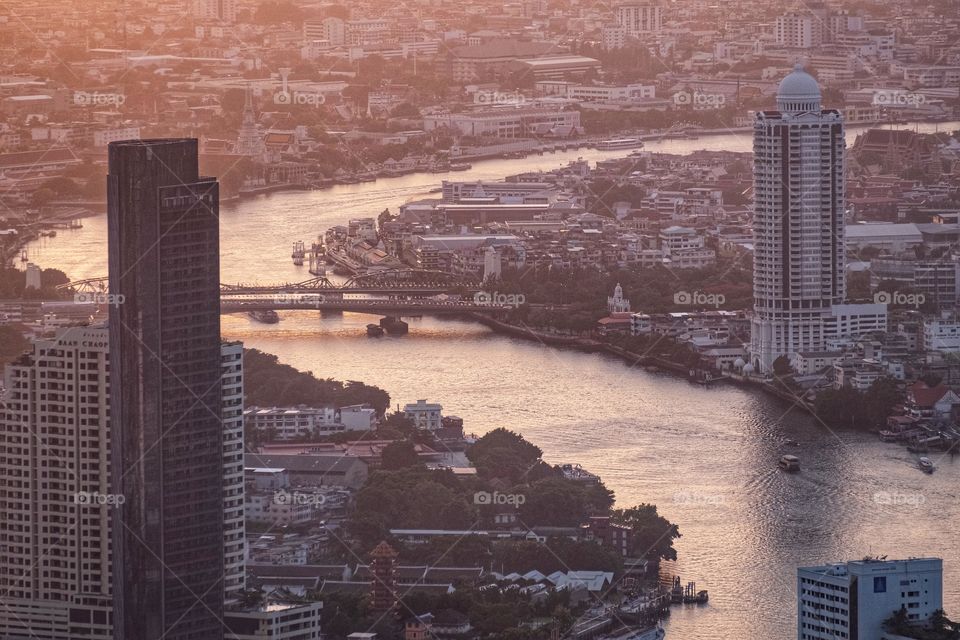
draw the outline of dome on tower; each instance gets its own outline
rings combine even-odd
[[[777,93],[777,100],[778,110],[792,112],[819,111],[820,107],[821,93],[819,85],[816,79],[804,70],[802,64],[797,64],[792,72],[781,81]]]

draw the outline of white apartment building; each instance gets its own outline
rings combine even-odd
[[[922,336],[923,340],[922,349],[926,351],[960,352],[960,321],[953,319],[932,319],[924,321]]]
[[[92,134],[94,147],[105,147],[111,142],[119,140],[139,139],[141,136],[139,126],[122,126],[96,130]]]
[[[109,640],[113,637],[109,617],[113,608],[111,588],[111,511],[124,497],[111,494],[109,460],[109,336],[106,327],[64,327],[53,338],[34,341],[32,351],[7,366],[4,376],[5,391],[0,419],[0,484],[7,493],[0,512],[0,590],[4,595],[0,615],[0,638],[7,640]],[[224,497],[224,558],[226,599],[245,586],[245,533],[243,511],[242,344],[234,342],[223,345]]]
[[[322,602],[296,603],[268,602],[254,608],[230,610],[224,611],[224,640],[322,640],[321,627]]]
[[[627,29],[621,25],[606,25],[601,28],[601,41],[605,50],[615,50],[623,48],[626,46],[628,36]]]
[[[435,431],[441,427],[442,413],[442,405],[434,403],[428,403],[425,399],[421,399],[414,403],[409,403],[404,406],[404,412],[407,418],[413,421],[413,422],[418,429],[425,429],[431,431]]]
[[[203,21],[207,20],[228,23],[235,23],[237,15],[237,0],[192,0],[193,3],[192,8],[193,17],[198,20]]]
[[[677,226],[672,226],[660,231],[659,238],[661,248],[667,251],[671,252],[690,249],[702,249],[705,245],[705,238],[692,228]]]
[[[942,560],[938,558],[918,558],[903,560],[878,560],[870,559],[820,566],[797,568],[797,640],[877,640],[883,636],[883,622],[902,608],[906,609],[908,619],[919,624],[929,619],[933,612],[942,608]]]
[[[797,352],[825,351],[826,340],[886,326],[885,305],[843,305],[846,294],[845,270],[844,175],[845,140],[842,115],[837,110],[821,108],[821,95],[817,81],[798,66],[778,87],[776,111],[758,111],[754,117],[754,312],[751,323],[751,363],[757,372],[769,372],[774,360],[783,354],[792,360]]]
[[[356,430],[370,431],[376,425],[376,410],[366,405],[354,405],[338,409],[334,406],[312,407],[303,406],[289,407],[272,407],[268,408],[250,407],[243,412],[243,418],[247,425],[256,430],[264,433],[276,440],[287,440],[305,436],[312,436]]]
[[[627,35],[635,37],[646,34],[656,34],[662,30],[662,6],[656,2],[647,2],[622,5],[616,8],[616,23],[626,29]]]
[[[777,45],[790,48],[810,49],[821,45],[823,41],[823,26],[822,21],[819,17],[809,13],[790,13],[776,17],[775,36]]]

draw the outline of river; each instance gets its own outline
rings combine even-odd
[[[680,559],[668,568],[711,592],[709,605],[676,607],[666,624],[668,640],[791,640],[796,637],[795,566],[878,555],[900,557],[933,555],[945,558],[944,598],[948,614],[960,617],[960,503],[955,496],[960,462],[949,458],[937,460],[939,471],[927,477],[917,469],[912,454],[864,434],[832,430],[776,400],[728,384],[704,388],[667,375],[648,372],[603,355],[560,350],[499,335],[474,322],[426,317],[410,319],[410,335],[369,340],[362,330],[372,317],[350,313],[321,317],[315,312],[282,312],[280,324],[261,325],[241,315],[223,316],[223,336],[278,355],[284,361],[320,376],[374,383],[389,391],[395,405],[423,398],[442,403],[446,413],[462,416],[468,432],[482,433],[500,425],[518,431],[541,447],[550,463],[574,462],[601,476],[622,507],[652,501],[684,534],[676,544]],[[330,226],[428,195],[442,178],[494,180],[510,173],[554,168],[580,157],[593,160],[625,154],[583,150],[517,159],[476,162],[472,170],[449,175],[412,175],[320,191],[278,193],[221,206],[223,282],[294,281],[310,278],[305,267],[293,267],[289,255],[293,240],[310,240]],[[60,231],[56,238],[43,238],[27,247],[31,259],[42,266],[59,268],[75,279],[106,275],[106,226],[103,214],[84,219],[84,229]],[[750,151],[752,139],[746,134],[647,143],[648,150],[686,153],[700,148]],[[786,451],[801,456],[804,471],[789,476],[776,470],[777,458]],[[957,123],[939,124],[941,130],[956,128]]]

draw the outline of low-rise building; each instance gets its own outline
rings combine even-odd
[[[943,608],[942,586],[943,568],[940,558],[915,558],[904,560],[885,560],[868,558],[863,560],[819,566],[797,568],[797,618],[798,640],[834,640],[841,637],[850,640],[875,640],[884,634],[884,623],[897,611],[904,609],[909,622],[919,625],[930,619],[935,611]]]
[[[259,432],[271,440],[286,440],[303,437],[318,436],[347,431],[368,431],[376,427],[376,410],[367,405],[354,405],[338,408],[332,406],[314,407],[300,405],[295,407],[249,407],[244,412],[244,422],[247,427]]]
[[[843,352],[837,351],[818,351],[814,352],[797,352],[792,363],[794,370],[801,375],[812,375],[832,366],[844,357]]]
[[[223,623],[225,627],[224,634],[225,640],[322,640],[321,627],[322,602],[305,602],[291,603],[269,600],[255,607],[230,609],[224,611]]]
[[[414,403],[409,403],[404,406],[404,413],[407,418],[411,420],[418,429],[433,431],[440,429],[442,422],[442,405],[435,403],[428,403],[425,399],[421,399]]]

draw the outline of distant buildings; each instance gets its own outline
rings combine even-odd
[[[237,16],[237,0],[192,0],[192,13],[195,20],[204,21],[220,22],[230,24],[235,23]]]
[[[663,8],[659,2],[643,2],[621,5],[616,8],[615,15],[617,24],[625,29],[627,35],[631,37],[638,37],[658,33],[662,30]]]
[[[797,568],[797,640],[834,640],[841,637],[850,640],[877,640],[884,637],[883,623],[901,609],[905,609],[907,620],[912,623],[921,624],[929,619],[934,612],[943,608],[942,593],[942,560],[938,558],[919,558],[904,560],[869,559],[819,566]]]
[[[502,107],[478,110],[461,113],[442,113],[424,117],[424,129],[429,132],[442,127],[447,127],[464,136],[507,138],[542,137],[565,137],[582,132],[580,120],[580,112],[575,110],[565,110],[557,107],[522,106],[507,108]]]
[[[123,302],[110,307],[111,426],[113,490],[125,497],[114,523],[113,560],[115,637],[178,640],[207,640],[222,632],[221,621],[224,602],[224,443],[221,389],[223,382],[219,298],[219,197],[217,180],[199,175],[197,139],[115,141],[109,147],[108,210],[110,292]]]
[[[440,429],[442,421],[442,405],[435,403],[428,403],[425,399],[421,399],[414,403],[409,403],[404,406],[404,413],[407,418],[410,419],[417,428],[429,431],[435,431]]]
[[[376,410],[366,405],[356,405],[337,408],[332,406],[320,407],[307,407],[302,405],[295,407],[250,407],[243,411],[244,421],[248,428],[262,433],[272,440],[285,440],[307,436],[319,436],[346,431],[368,431],[376,427]]]

